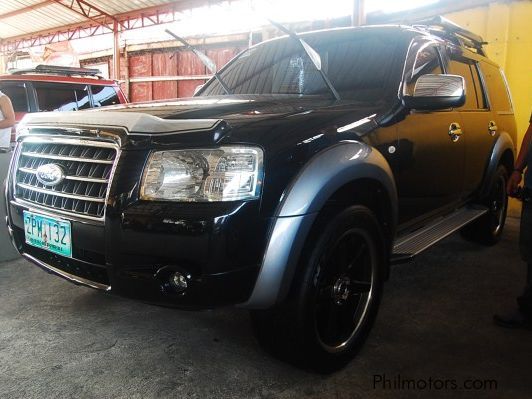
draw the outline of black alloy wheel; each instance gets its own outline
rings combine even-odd
[[[384,271],[387,266],[388,250],[380,224],[372,211],[364,206],[356,205],[331,215],[324,214],[317,220],[304,248],[288,299],[273,309],[251,312],[253,326],[260,343],[273,354],[300,367],[326,373],[337,370],[349,362],[361,348],[376,318],[382,293]]]
[[[489,194],[479,202],[488,208],[488,212],[471,223],[462,228],[461,232],[463,237],[468,240],[489,246],[495,245],[501,238],[505,224],[508,206],[508,197],[506,189],[508,178],[508,172],[504,166],[500,164],[492,181]]]
[[[368,233],[361,228],[354,228],[346,231],[340,236],[325,250],[316,270],[315,280],[316,290],[314,309],[315,332],[320,343],[326,351],[333,353],[339,351],[348,346],[364,323],[372,296],[377,266],[376,247]]]

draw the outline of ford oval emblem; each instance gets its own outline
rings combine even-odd
[[[60,165],[54,164],[45,164],[38,167],[36,171],[36,177],[39,182],[46,186],[54,186],[58,184],[64,180],[66,176],[64,170]]]

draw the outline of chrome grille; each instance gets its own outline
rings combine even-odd
[[[29,138],[21,143],[19,151],[15,184],[15,198],[62,212],[92,218],[103,218],[105,210],[105,203],[111,176],[117,155],[117,150],[113,143],[77,139],[35,138]],[[46,186],[38,181],[36,172],[39,167],[48,164],[60,165],[65,175],[64,180],[54,186]]]

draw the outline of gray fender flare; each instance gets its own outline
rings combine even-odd
[[[333,194],[343,186],[356,180],[368,178],[377,181],[384,187],[390,200],[393,228],[395,228],[397,217],[397,192],[392,172],[385,158],[373,147],[357,141],[342,141],[314,155],[295,178],[284,193],[273,219],[268,241],[259,274],[250,298],[241,307],[253,309],[262,309],[269,308],[281,302],[288,294],[302,248],[318,213]]]
[[[489,190],[492,184],[493,178],[503,155],[505,151],[509,150],[512,152],[514,159],[516,158],[514,142],[509,134],[505,132],[501,132],[495,143],[491,152],[490,158],[487,165],[484,177],[479,195],[481,199],[489,194]]]

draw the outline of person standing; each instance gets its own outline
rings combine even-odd
[[[0,152],[6,152],[10,151],[11,135],[11,129],[15,124],[15,115],[13,107],[9,97],[0,91]]]
[[[520,250],[522,259],[527,263],[527,274],[524,292],[521,296],[517,298],[518,308],[517,310],[507,315],[494,315],[494,322],[498,325],[511,328],[532,328],[532,113],[531,115],[528,128],[526,133],[512,174],[508,182],[507,191],[510,196],[517,196],[523,201],[520,231]],[[521,192],[518,188],[523,178],[525,171],[524,186]]]

